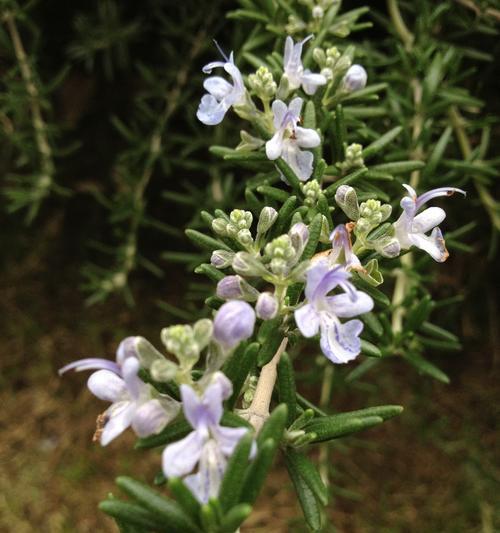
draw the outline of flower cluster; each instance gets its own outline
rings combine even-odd
[[[233,53],[228,57],[220,50],[224,60],[210,63],[203,67],[203,72],[211,73],[214,68],[223,68],[230,76],[232,83],[219,76],[213,76],[206,79],[203,86],[208,92],[202,97],[197,114],[198,119],[206,125],[215,125],[220,123],[231,106],[238,115],[260,126],[260,130],[264,129],[270,138],[267,142],[242,131],[242,142],[239,149],[248,150],[257,149],[265,144],[265,152],[269,160],[274,161],[281,157],[301,181],[308,181],[312,175],[314,155],[309,149],[318,147],[322,141],[316,130],[299,126],[303,104],[303,99],[297,95],[287,104],[284,100],[301,88],[306,95],[313,95],[321,88],[331,89],[330,85],[334,82],[334,73],[342,72],[341,84],[336,83],[339,97],[345,96],[364,87],[367,80],[366,71],[359,65],[351,65],[340,61],[336,68],[325,73],[314,73],[303,66],[302,59],[303,46],[314,37],[310,35],[301,41],[295,43],[290,36],[286,37],[283,61],[283,73],[278,87],[271,73],[264,66],[248,77],[249,88],[262,102],[264,110],[260,111],[253,102],[250,94],[245,87],[242,75],[234,63]],[[275,95],[277,97],[269,108],[269,102]]]

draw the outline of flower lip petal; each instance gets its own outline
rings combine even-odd
[[[429,207],[414,217],[412,222],[411,229],[412,233],[425,233],[431,230],[437,226],[446,218],[446,214],[444,210],[438,207]]]
[[[164,450],[162,454],[162,469],[166,477],[180,477],[189,474],[193,469],[200,459],[203,447],[206,440],[201,433],[197,431],[193,431],[184,438],[179,441],[168,445]]]
[[[169,417],[158,399],[152,399],[140,405],[135,411],[131,423],[132,428],[137,435],[137,436],[141,438],[156,434],[162,430],[169,421]]]
[[[356,296],[354,300],[351,299],[349,294],[345,293],[327,297],[327,301],[330,309],[336,316],[344,318],[349,318],[372,311],[374,304],[373,299],[367,294],[361,291],[356,290],[355,293]]]
[[[464,190],[452,187],[440,187],[426,192],[416,198],[416,206],[417,210],[423,205],[433,198],[445,196],[451,196],[457,192],[466,196],[466,192]]]
[[[87,385],[90,391],[97,397],[102,400],[112,402],[116,402],[127,398],[127,388],[124,380],[112,371],[103,369],[95,372],[88,378]]]
[[[222,77],[216,76],[212,76],[205,79],[203,83],[204,89],[210,94],[216,98],[216,100],[220,101],[231,91],[232,87],[230,83]]]
[[[320,345],[324,354],[334,363],[339,364],[346,363],[356,358],[359,354],[361,350],[361,346],[359,336],[363,328],[363,323],[357,319],[341,324],[339,320],[335,319],[323,323],[322,327]]]
[[[304,337],[309,338],[314,336],[318,333],[320,322],[319,315],[311,304],[308,303],[295,310],[294,315],[295,321],[300,331]]]
[[[121,375],[121,371],[119,365],[112,361],[106,359],[100,358],[86,358],[75,361],[64,366],[58,370],[58,374],[61,375],[71,370],[79,371],[90,370],[97,370],[104,369],[113,372],[118,375]]]
[[[105,415],[108,419],[101,434],[100,441],[101,445],[105,446],[126,430],[130,426],[133,415],[135,411],[135,403],[128,401],[122,401],[124,402],[113,403],[105,413]]]

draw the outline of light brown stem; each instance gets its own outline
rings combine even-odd
[[[16,57],[25,86],[27,92],[30,98],[30,107],[33,127],[35,135],[35,139],[40,158],[41,174],[38,180],[38,187],[43,190],[48,189],[51,185],[54,172],[54,168],[52,151],[47,136],[47,127],[42,115],[40,103],[40,97],[27,56],[12,13],[6,12],[3,17],[10,35]]]
[[[255,429],[257,434],[269,415],[269,407],[277,376],[277,367],[281,357],[286,348],[289,339],[285,336],[271,361],[262,367],[252,402],[250,406],[244,414],[245,417]]]
[[[402,268],[397,272],[392,301],[393,308],[392,319],[392,328],[394,334],[402,332],[403,320],[406,310],[402,305],[410,286],[410,280],[407,273],[413,267],[413,257],[411,252],[401,257],[401,264]],[[410,157],[413,160],[422,160],[424,155],[421,143],[418,140],[422,131],[424,121],[424,117],[421,109],[422,97],[422,87],[419,79],[415,79],[411,82],[413,90],[413,97],[415,112],[413,122],[412,137],[415,147],[412,151]],[[411,174],[410,185],[415,189],[417,188],[420,180],[420,170],[416,170]]]

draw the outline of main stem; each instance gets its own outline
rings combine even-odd
[[[281,356],[285,350],[288,343],[288,339],[286,336],[282,341],[271,361],[262,367],[252,402],[246,413],[246,418],[255,429],[257,434],[269,415],[269,407],[277,376],[277,367],[280,360]]]

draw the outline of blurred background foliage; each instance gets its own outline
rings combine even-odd
[[[77,377],[70,378],[75,387],[62,389],[53,371],[75,356],[112,354],[118,339],[135,332],[155,340],[160,326],[193,316],[208,293],[207,283],[190,273],[203,257],[184,238],[184,227],[202,228],[200,209],[229,209],[244,205],[244,189],[251,170],[235,169],[209,152],[209,145],[236,146],[240,136],[233,120],[210,130],[194,119],[202,90],[201,66],[216,57],[215,38],[225,50],[234,49],[242,71],[255,68],[255,57],[266,54],[267,41],[246,50],[243,44],[262,21],[248,15],[248,1],[239,6],[229,0],[121,2],[110,0],[64,2],[56,0],[20,2],[0,1],[0,166],[3,190],[1,219],[1,348],[0,397],[5,407],[1,414],[0,528],[9,531],[67,531],[113,530],[96,508],[117,473],[155,473],[155,458],[131,452],[127,440],[110,450],[99,450],[90,443],[93,423],[85,413],[98,410]],[[371,370],[370,375],[347,386],[349,371],[342,368],[332,381],[334,408],[350,408],[372,402],[405,404],[406,414],[391,427],[374,430],[369,441],[353,439],[333,449],[331,474],[341,487],[331,506],[333,531],[495,531],[500,525],[494,497],[500,474],[494,451],[495,406],[499,359],[497,278],[498,182],[500,10],[496,2],[464,0],[389,2],[364,7],[364,2],[346,2],[342,10],[360,10],[353,33],[337,28],[343,45],[356,44],[358,62],[367,67],[371,83],[384,83],[383,95],[346,115],[350,141],[367,145],[399,125],[403,130],[383,152],[386,162],[421,158],[428,163],[422,172],[408,176],[420,190],[447,184],[468,189],[467,201],[447,203],[448,227],[458,228],[446,237],[452,256],[437,276],[429,271],[416,284],[407,275],[400,279],[409,306],[431,293],[440,301],[452,299],[456,305],[437,308],[438,323],[463,340],[463,348],[444,355],[439,345],[425,346],[452,379],[449,387],[412,374],[398,357]],[[283,465],[279,465],[245,531],[303,531],[299,513],[284,482]],[[315,368],[302,376],[301,387],[315,395]]]

